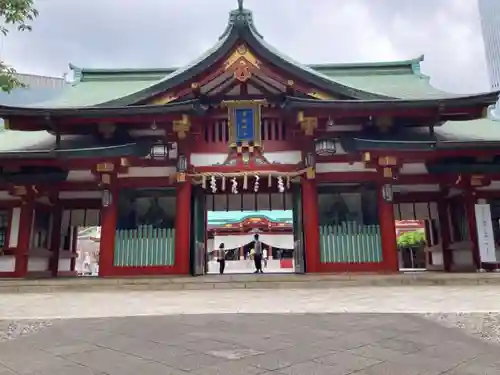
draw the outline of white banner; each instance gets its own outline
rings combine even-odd
[[[293,234],[264,234],[260,233],[259,236],[260,241],[274,248],[289,249],[294,249],[294,241]]]
[[[496,248],[491,216],[490,204],[475,204],[475,210],[476,222],[478,237],[478,242],[480,257],[481,262],[486,263],[497,263],[496,254]]]
[[[241,235],[223,235],[219,236],[219,235],[214,236],[213,244],[212,245],[214,250],[219,248],[220,244],[223,243],[226,250],[236,249],[246,245],[250,243],[254,240],[254,234],[243,234]]]

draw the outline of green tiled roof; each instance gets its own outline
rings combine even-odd
[[[134,93],[150,86],[160,81],[167,75],[172,72],[172,69],[126,69],[122,70],[110,69],[81,69],[74,66],[70,65],[75,76],[75,82],[67,87],[61,95],[53,100],[37,103],[36,106],[45,107],[77,107],[92,106],[120,98]]]
[[[471,142],[478,141],[482,141],[493,142],[500,141],[500,120],[495,120],[487,118],[479,119],[467,121],[448,121],[441,126],[435,129],[436,134],[438,134],[448,139],[452,139],[458,141],[462,140]]]
[[[192,76],[207,69],[219,58],[232,48],[237,41],[246,40],[257,53],[282,65],[283,69],[310,81],[311,85],[317,85],[318,91],[335,92],[348,97],[366,99],[419,99],[440,98],[452,96],[431,86],[428,78],[420,73],[420,66],[423,56],[412,60],[372,63],[305,65],[283,54],[265,41],[255,28],[252,12],[246,9],[231,12],[226,30],[212,48],[189,64],[181,68],[141,69],[83,69],[72,66],[76,82],[64,92],[58,99],[37,104],[44,107],[76,107],[102,105],[111,106],[128,105],[161,93],[166,87],[171,88]]]
[[[401,62],[354,64],[309,65],[311,68],[343,85],[364,91],[381,95],[404,99],[417,99],[444,98],[452,95],[434,88],[430,83],[428,77],[413,71],[411,66],[416,60],[406,60]],[[124,70],[76,70],[75,75],[81,74],[81,78],[72,85],[65,89],[62,95],[53,100],[37,104],[37,106],[50,107],[77,107],[97,105],[121,98],[137,92],[154,85],[170,77],[175,69],[164,69]]]

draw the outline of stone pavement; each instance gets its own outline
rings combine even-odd
[[[500,348],[465,335],[462,331],[443,327],[416,315],[404,314],[209,314],[61,320],[37,333],[0,344],[0,375],[26,374],[59,375],[106,374],[111,375],[212,375],[345,375],[349,374],[364,375],[487,375],[500,373]]]
[[[445,286],[427,287],[423,286],[393,287],[354,287],[329,289],[241,290],[147,291],[118,291],[91,293],[87,292],[76,292],[27,294],[0,294],[0,319],[18,319],[22,318],[35,319],[109,317],[118,316],[196,314],[247,313],[340,313],[347,312],[360,313],[371,312],[375,313],[480,312],[500,312],[500,298],[498,298],[498,285],[482,285],[480,286]]]

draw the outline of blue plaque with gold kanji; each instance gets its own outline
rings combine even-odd
[[[237,144],[246,145],[261,146],[261,107],[268,103],[264,100],[244,100],[236,101],[225,101],[221,104],[228,108],[228,119],[229,141],[229,146],[234,148]]]
[[[255,125],[254,120],[254,109],[250,108],[243,108],[239,109],[236,109],[235,112],[236,142],[246,143],[253,142],[255,133],[254,129]]]

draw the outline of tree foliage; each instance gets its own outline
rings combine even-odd
[[[38,12],[34,7],[34,0],[0,0],[0,32],[4,37],[13,29],[20,31],[31,31],[31,22],[38,16]],[[13,88],[20,87],[24,87],[24,85],[15,75],[15,70],[0,59],[0,90],[10,92]]]
[[[406,232],[401,234],[397,239],[397,243],[399,248],[413,248],[425,246],[426,240],[424,232],[418,231],[412,231],[410,232]]]

